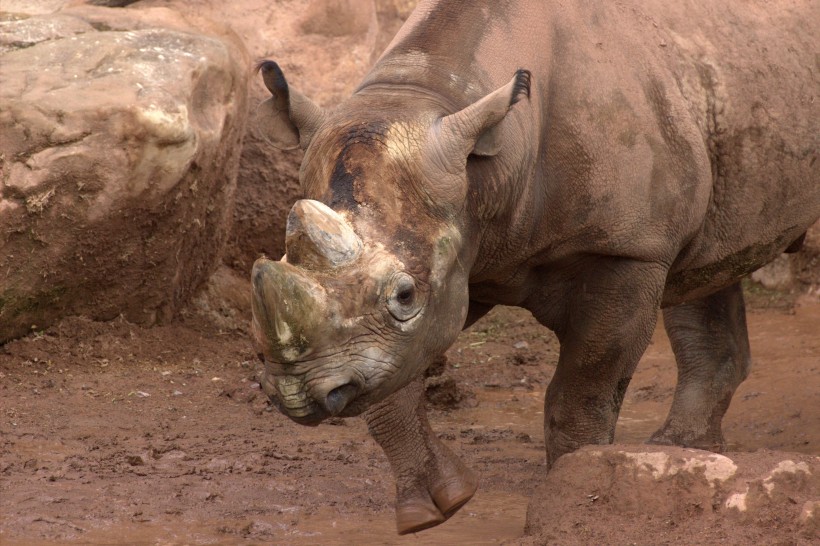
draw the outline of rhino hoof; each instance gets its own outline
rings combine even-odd
[[[399,504],[396,509],[396,518],[398,533],[401,535],[418,532],[443,523],[453,515],[472,498],[478,487],[478,479],[474,472],[464,467],[457,475],[439,484],[430,490],[429,496],[425,495],[421,498],[417,497]]]
[[[721,433],[710,433],[699,435],[670,432],[664,428],[654,433],[646,443],[652,445],[657,445],[678,446],[688,448],[692,448],[719,453],[724,453],[727,449],[726,442]]]
[[[396,519],[398,534],[401,535],[417,532],[438,525],[446,520],[445,516],[431,503],[429,505],[421,502],[412,502],[396,508]]]
[[[476,476],[472,471],[465,469],[457,480],[448,481],[436,488],[431,492],[434,501],[444,515],[445,519],[448,519],[470,500],[476,491],[478,486],[478,481]]]

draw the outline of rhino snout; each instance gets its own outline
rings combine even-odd
[[[321,411],[328,416],[346,415],[345,410],[350,408],[350,404],[362,393],[362,386],[352,374],[343,372],[340,374],[326,377],[317,382],[310,382],[309,388],[310,396]]]
[[[273,404],[279,411],[298,423],[306,425],[316,425],[328,417],[341,415],[361,393],[362,389],[358,382],[349,377],[339,377],[334,380],[324,380],[318,385],[309,386],[303,378],[291,376],[276,376],[265,370],[261,382],[261,386]]]
[[[351,382],[342,385],[331,390],[320,403],[328,413],[334,416],[339,415],[358,394],[359,388]]]

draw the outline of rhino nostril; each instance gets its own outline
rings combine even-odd
[[[325,406],[328,412],[332,415],[337,415],[354,399],[358,392],[358,388],[353,383],[348,383],[335,388],[328,393],[325,400]]]

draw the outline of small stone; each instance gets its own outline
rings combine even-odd
[[[141,455],[130,455],[125,458],[129,465],[134,466],[140,466],[145,465],[145,458]]]
[[[248,537],[271,537],[274,535],[275,527],[270,523],[258,521],[253,521],[243,528],[243,534]]]
[[[820,531],[820,518],[818,518],[818,514],[820,514],[820,501],[816,500],[809,500],[803,504],[799,518],[801,533],[808,538],[816,537]]]
[[[529,434],[522,432],[521,432],[515,435],[516,440],[522,443],[530,443],[533,441],[532,440]]]
[[[521,350],[529,348],[529,344],[525,341],[522,340],[514,343],[513,346],[514,349]]]

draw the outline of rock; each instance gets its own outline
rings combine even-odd
[[[0,20],[0,53],[32,46],[41,42],[69,37],[95,31],[90,23],[79,18],[61,14],[56,14],[49,16],[42,16],[30,17],[24,14],[19,14],[6,21]]]
[[[816,510],[820,488],[820,458],[799,454],[769,452],[718,454],[697,450],[666,446],[587,446],[559,459],[541,484],[536,487],[527,514],[526,533],[535,543],[554,542],[565,544],[607,543],[615,529],[620,543],[645,543],[648,536],[655,543],[709,543],[748,544],[779,543],[804,544],[809,534],[816,533]]]
[[[820,537],[820,500],[806,501],[801,510],[799,519],[802,535],[807,538],[816,538]]]
[[[783,254],[774,261],[751,274],[751,279],[768,289],[782,291],[795,289],[808,294],[816,301],[820,295],[820,220],[808,229],[800,248],[796,253]]]
[[[2,5],[3,19],[16,19],[21,15],[32,15],[52,13],[60,9],[73,0],[3,0]]]
[[[165,9],[132,10],[79,6],[56,13],[6,18],[0,32],[0,249],[0,343],[28,332],[32,325],[43,329],[65,315],[85,315],[100,321],[122,315],[136,323],[151,324],[171,318],[218,265],[230,225],[240,146],[246,118],[248,57],[241,44],[230,31],[202,20],[185,19]]]
[[[145,456],[141,454],[131,455],[126,456],[127,463],[131,466],[142,466],[146,464],[146,460]]]
[[[786,459],[778,462],[776,466],[768,472],[745,481],[745,487],[740,491],[730,494],[723,503],[723,507],[732,513],[734,517],[748,523],[754,523],[759,521],[763,518],[762,513],[770,512],[772,508],[782,504],[797,504],[794,494],[802,490],[810,490],[813,482],[816,486],[820,481],[816,477],[812,481],[812,475],[820,470],[815,463],[813,473],[808,462],[796,462],[790,459]],[[802,515],[799,506],[795,514]],[[816,487],[813,494],[817,495],[820,491]]]
[[[785,254],[781,254],[777,259],[754,272],[750,275],[752,280],[759,283],[766,288],[772,290],[787,290],[792,287],[794,281],[789,256]]]
[[[242,39],[252,59],[272,58],[281,64],[290,84],[298,87],[320,105],[330,108],[350,94],[415,6],[417,0],[312,0],[304,2],[306,10],[294,10],[292,3],[271,2],[267,0],[243,0],[239,9],[237,3],[209,0],[191,3],[174,0],[142,0],[135,6],[141,9],[164,7],[171,9],[187,19],[195,15],[212,20],[226,21]],[[270,95],[256,76],[252,81],[249,101],[251,118],[244,139],[235,199],[233,223],[224,257],[225,263],[247,276],[255,259],[262,254],[277,260],[284,252],[285,221],[292,204],[302,196],[297,176],[302,155],[300,150],[279,151],[266,141],[254,120],[254,109]],[[308,14],[316,14],[317,20],[311,23]]]

